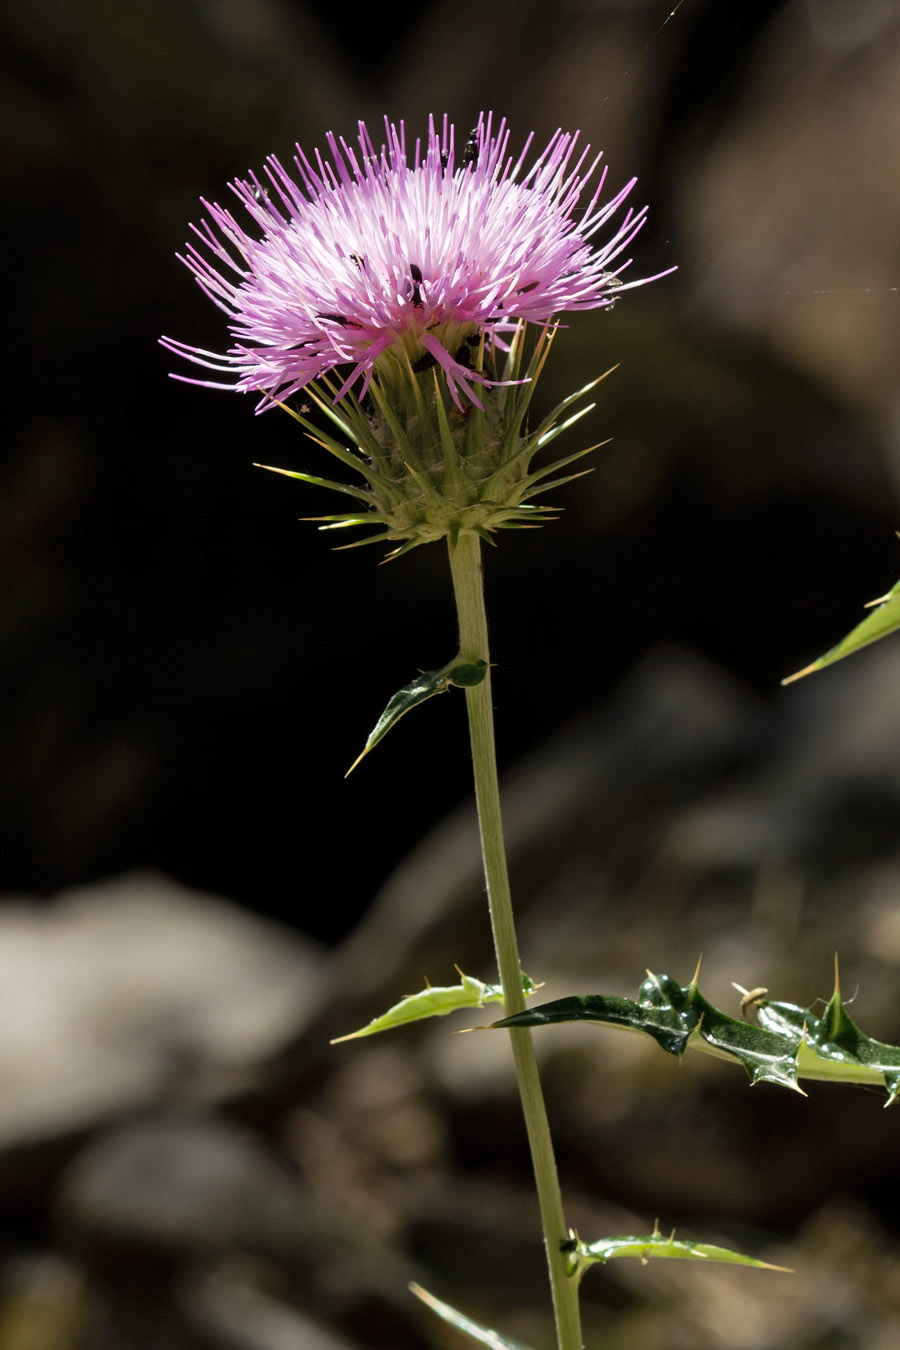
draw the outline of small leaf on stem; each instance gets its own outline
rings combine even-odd
[[[400,719],[414,707],[454,686],[469,687],[477,685],[483,681],[487,668],[485,662],[461,663],[458,657],[440,669],[420,673],[416,678],[396,692],[389,701],[369,736],[364,749],[347,771],[345,777],[349,776],[361,761]]]
[[[461,983],[450,986],[434,986],[428,985],[418,993],[406,996],[385,1012],[355,1032],[333,1039],[331,1044],[372,1035],[405,1024],[437,1016],[443,1016],[463,1008],[483,1006],[488,1003],[503,1003],[502,986],[488,984],[466,975],[457,967]],[[522,993],[527,996],[533,993],[538,986],[522,971]]]
[[[416,1284],[411,1282],[409,1289],[440,1317],[473,1340],[492,1350],[531,1350],[527,1346],[473,1321]]]
[[[575,1273],[578,1278],[593,1264],[604,1264],[612,1259],[628,1257],[637,1258],[645,1265],[650,1258],[667,1258],[723,1262],[785,1273],[794,1273],[788,1268],[772,1264],[717,1245],[675,1239],[674,1230],[668,1237],[661,1233],[656,1222],[652,1234],[640,1236],[631,1235],[610,1237],[591,1243],[578,1242],[575,1255],[577,1262]]]

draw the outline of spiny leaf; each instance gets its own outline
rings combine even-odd
[[[411,1283],[408,1288],[440,1317],[473,1340],[492,1350],[531,1350],[522,1343],[475,1322],[431,1294],[415,1283]]]
[[[434,986],[428,985],[418,993],[406,996],[385,1012],[357,1031],[334,1039],[331,1044],[368,1036],[419,1020],[446,1015],[462,1008],[483,1006],[488,1003],[503,1003],[502,986],[488,984],[466,975],[457,967],[461,983],[450,986]],[[538,986],[522,971],[522,992],[527,996],[533,993]]]
[[[896,631],[900,626],[900,579],[888,593],[868,603],[867,607],[873,611],[836,645],[816,660],[782,681],[785,685],[836,662],[864,647]]]
[[[728,1016],[703,998],[697,986],[697,976],[684,988],[669,976],[650,974],[640,987],[637,1001],[614,996],[578,995],[543,1004],[493,1024],[497,1027],[535,1026],[574,1021],[588,1021],[648,1034],[667,1052],[681,1058],[687,1047],[743,1064],[753,1083],[767,1081],[799,1091],[798,1077],[852,1083],[879,1084],[887,1089],[887,1106],[900,1096],[900,1048],[868,1038],[852,1021],[842,1000],[836,976],[834,993],[820,1018],[809,1009],[765,999],[766,989],[745,995],[742,1007],[755,1007],[759,1025]]]
[[[457,657],[443,668],[421,673],[392,696],[369,736],[364,749],[347,771],[346,777],[401,718],[414,707],[454,686],[475,686],[483,681],[487,668],[483,659],[473,663],[464,663]],[[379,536],[361,542],[374,542]]]
[[[858,1075],[849,1081],[883,1082],[888,1091],[887,1105],[892,1105],[900,1092],[900,1052],[898,1048],[871,1038],[862,1033],[850,1017],[840,995],[838,972],[836,962],[834,990],[821,1018],[814,1017],[810,1011],[790,1004],[759,1002],[758,1015],[761,1024],[768,1029],[789,1034],[800,1031],[802,1036],[798,1057],[799,1073],[808,1076],[825,1077],[847,1081],[845,1075],[852,1070]],[[807,1066],[812,1061],[821,1071],[815,1074],[809,1073]]]
[[[663,1235],[655,1223],[653,1233],[641,1236],[620,1236],[610,1237],[591,1243],[584,1243],[577,1239],[572,1259],[572,1273],[579,1279],[592,1264],[604,1264],[610,1260],[628,1257],[637,1258],[645,1265],[650,1258],[665,1258],[724,1262],[754,1268],[790,1273],[788,1268],[775,1265],[714,1244],[675,1239],[674,1231],[668,1236]]]

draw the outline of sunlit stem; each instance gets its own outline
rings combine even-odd
[[[466,689],[471,744],[481,844],[493,936],[506,1013],[511,1015],[525,1008],[502,829],[493,722],[490,668],[479,537],[471,532],[462,532],[450,546],[450,561],[460,629],[460,658],[464,663],[486,662],[487,675],[481,684]],[[550,1131],[530,1032],[526,1028],[509,1031],[535,1178],[551,1285],[559,1350],[583,1350],[577,1282],[566,1274],[566,1255],[560,1248],[567,1234]]]

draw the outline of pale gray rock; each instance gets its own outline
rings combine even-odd
[[[193,892],[160,874],[136,873],[65,892],[51,901],[8,897],[0,907],[0,1149],[63,1136],[159,1101],[212,1102],[245,1082],[252,1069],[302,1029],[316,1001],[321,967],[318,947],[270,921],[247,914],[226,900]]]

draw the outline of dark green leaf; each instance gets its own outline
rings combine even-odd
[[[487,670],[487,663],[483,660],[479,660],[473,663],[462,663],[454,665],[447,671],[447,676],[451,684],[460,687],[473,687],[483,683]]]
[[[650,975],[641,986],[638,1000],[598,995],[574,996],[543,1004],[493,1024],[498,1027],[535,1026],[574,1021],[587,1021],[647,1033],[665,1050],[679,1058],[688,1047],[743,1064],[753,1082],[768,1081],[799,1091],[798,1076],[854,1083],[877,1083],[887,1088],[889,1106],[900,1094],[900,1048],[868,1038],[856,1027],[843,1004],[836,979],[834,992],[821,1019],[810,1010],[749,995],[743,1002],[755,1006],[759,1024],[730,1017],[708,1002],[699,992],[696,974],[690,985],[681,987],[671,977]]]
[[[402,717],[413,708],[453,686],[475,686],[483,681],[487,668],[486,662],[482,660],[472,663],[461,662],[457,657],[443,668],[421,673],[392,696],[369,736],[364,749],[347,771],[346,777]]]

